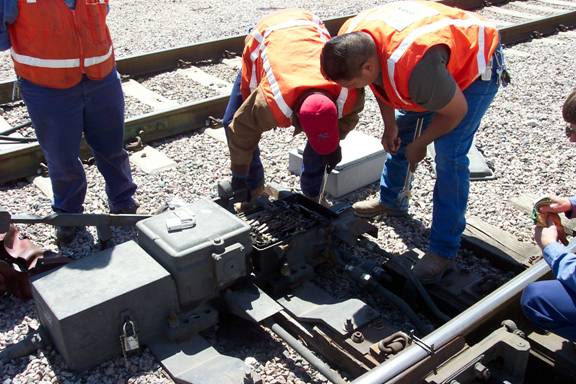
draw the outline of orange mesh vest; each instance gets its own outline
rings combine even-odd
[[[484,72],[499,42],[499,36],[496,28],[472,13],[433,2],[421,1],[401,1],[386,4],[379,7],[367,10],[350,19],[341,27],[339,34],[360,31],[370,34],[376,45],[381,65],[383,89],[373,84],[371,87],[375,95],[386,104],[398,109],[420,111],[424,110],[412,101],[409,95],[408,84],[413,69],[430,47],[440,44],[448,46],[450,50],[450,57],[447,69],[463,91]]]
[[[72,87],[80,82],[83,74],[94,80],[102,79],[111,72],[115,64],[111,38],[106,23],[108,0],[77,0],[75,10],[69,9],[63,0],[18,0],[18,16],[15,22],[8,27],[12,48],[11,53],[17,75],[36,84],[47,87],[63,89]]]
[[[320,69],[320,56],[323,45],[331,37],[320,19],[309,12],[298,9],[288,9],[264,17],[246,38],[242,59],[242,74],[241,91],[244,99],[260,85],[263,89],[267,103],[273,114],[279,127],[290,126],[294,107],[303,93],[313,90],[322,91],[336,103],[340,117],[349,113],[357,101],[357,91],[344,88],[333,82],[323,78]]]

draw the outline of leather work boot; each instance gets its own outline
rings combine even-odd
[[[269,197],[265,190],[265,185],[260,185],[254,189],[250,190],[250,200],[246,202],[234,203],[234,210],[238,213],[245,212],[250,210],[256,208],[256,201],[260,196]]]
[[[413,270],[414,275],[419,279],[422,284],[431,284],[438,283],[448,271],[454,269],[455,265],[454,261],[430,252],[427,252],[423,258],[417,263]]]
[[[354,210],[354,212],[357,216],[362,217],[371,218],[379,215],[383,215],[391,217],[398,217],[407,216],[407,211],[387,207],[381,204],[379,197],[370,199],[354,203],[352,207]]]

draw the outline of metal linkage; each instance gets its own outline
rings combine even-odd
[[[283,200],[278,200],[273,202],[267,207],[254,213],[245,215],[243,214],[238,215],[245,220],[251,227],[251,237],[254,247],[262,249],[291,238],[296,235],[309,230],[325,222],[325,218],[300,204]]]
[[[429,346],[434,345],[435,349],[439,349],[458,336],[466,335],[478,327],[495,313],[517,297],[527,285],[545,276],[550,270],[545,261],[542,260],[513,279],[432,333],[422,339],[422,343]],[[384,363],[358,378],[352,383],[357,384],[378,384],[385,383],[401,375],[409,369],[431,354],[420,346],[413,344],[393,359]]]

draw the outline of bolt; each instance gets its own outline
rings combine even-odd
[[[291,269],[288,263],[285,262],[281,267],[280,270],[280,274],[285,277],[290,276],[291,272]]]
[[[476,377],[481,380],[486,381],[490,379],[491,375],[491,373],[489,369],[480,362],[477,362],[474,366],[474,372]]]
[[[354,343],[361,343],[364,341],[364,337],[362,333],[359,331],[357,331],[353,333],[351,338]]]

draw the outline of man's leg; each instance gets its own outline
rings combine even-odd
[[[527,318],[539,327],[555,333],[572,341],[576,341],[576,293],[571,292],[557,280],[550,280],[536,282],[527,286],[522,295],[521,301],[522,309]]]
[[[135,210],[136,204],[132,197],[137,187],[132,179],[128,155],[123,146],[124,136],[124,101],[121,83],[115,69],[105,79],[98,81],[84,79],[81,84],[84,100],[84,117],[85,121],[84,132],[87,142],[93,150],[97,166],[106,181],[106,191],[111,212],[116,212],[124,210]]]
[[[498,89],[498,82],[494,74],[493,79],[488,81],[477,80],[463,92],[468,104],[468,112],[459,125],[447,134],[434,141],[436,155],[435,159],[437,176],[433,194],[433,215],[429,249],[431,253],[450,259],[455,259],[459,248],[461,235],[466,225],[465,219],[469,190],[469,160],[467,156],[472,144],[474,136],[484,115],[492,101]]]
[[[26,105],[36,133],[37,138],[46,159],[54,196],[52,207],[56,212],[79,213],[83,212],[83,204],[87,186],[84,170],[79,158],[79,147],[83,128],[82,93],[79,86],[64,90],[54,89],[38,86],[22,78],[19,83],[23,99]]]
[[[405,156],[406,146],[413,141],[417,122],[419,118],[424,118],[423,131],[427,126],[432,116],[432,112],[425,112],[421,113],[402,111],[396,110],[396,120],[398,127],[398,132],[401,142],[400,149],[394,154],[387,154],[382,173],[380,183],[380,194],[379,198],[366,200],[366,201],[355,203],[353,207],[357,215],[365,217],[370,217],[382,214],[389,216],[401,216],[406,214],[408,210],[408,199],[399,195],[403,188],[408,170],[408,162]]]
[[[302,193],[308,197],[315,198],[319,196],[325,167],[322,157],[313,150],[307,141],[303,154],[303,161],[300,182]]]
[[[232,122],[234,115],[243,102],[243,98],[240,91],[241,75],[241,70],[237,76],[232,89],[228,104],[223,117],[223,125],[225,129],[226,136],[227,136],[230,123]],[[253,191],[263,186],[264,182],[264,169],[260,159],[260,152],[258,146],[253,154],[247,181],[249,189]]]

